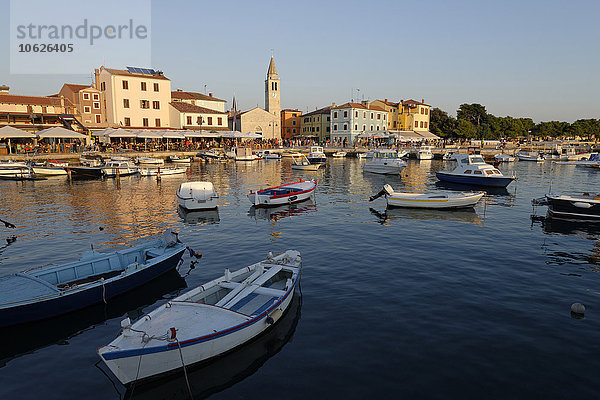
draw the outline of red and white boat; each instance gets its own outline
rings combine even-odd
[[[283,185],[255,191],[251,191],[248,195],[249,200],[257,207],[265,207],[296,203],[309,199],[314,192],[316,185],[316,180],[310,180],[306,181],[302,180],[297,182],[289,183]]]

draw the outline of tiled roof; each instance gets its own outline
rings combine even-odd
[[[339,106],[332,107],[333,109],[348,108],[368,109],[369,110],[380,111],[387,112],[386,110],[380,107],[374,106],[370,106],[368,107],[362,104],[358,103],[349,102]]]
[[[92,87],[91,86],[91,85],[72,84],[71,84],[65,83],[64,86],[66,86],[70,88],[73,92],[78,92],[81,90]]]
[[[54,97],[23,96],[21,95],[4,94],[0,94],[0,103],[23,104],[39,105],[48,106],[60,106],[61,102],[60,98]]]
[[[404,100],[401,101],[402,105],[406,105],[410,106],[412,105],[416,105],[431,106],[425,103],[416,101],[411,99],[412,100],[408,100],[404,101]]]
[[[303,114],[302,117],[311,116],[319,114],[329,113],[332,107],[330,106],[326,106],[328,107],[321,108],[306,114]]]
[[[376,106],[370,106],[369,109],[371,110],[387,112],[388,111],[383,108]]]
[[[210,109],[203,107],[198,106],[183,102],[171,102],[170,105],[180,112],[192,113],[211,114],[225,114],[225,113]]]
[[[375,100],[380,102],[383,103],[388,106],[395,107],[399,105],[399,103],[392,102],[385,100]]]
[[[213,101],[226,102],[225,100],[195,92],[177,91],[171,91],[171,99],[194,100],[202,100]]]
[[[143,78],[158,79],[165,80],[169,80],[168,78],[163,75],[154,75],[138,73],[132,73],[126,70],[112,69],[103,67],[103,71],[104,70],[113,75],[119,75],[137,77]]]

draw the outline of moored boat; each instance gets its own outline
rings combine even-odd
[[[213,209],[218,207],[218,201],[219,197],[214,188],[214,185],[210,182],[194,181],[196,182],[185,182],[180,185],[177,191],[176,195],[178,203],[180,206],[187,210],[200,210]]]
[[[417,153],[417,159],[422,160],[432,160],[434,157],[432,151],[432,146],[421,146]]]
[[[171,163],[182,164],[190,164],[192,160],[191,157],[186,157],[174,155],[173,156],[169,156],[167,159],[167,161]]]
[[[164,165],[164,160],[159,158],[141,157],[137,157],[135,160],[137,164],[146,165]]]
[[[316,180],[310,180],[306,181],[302,180],[301,181],[289,183],[282,185],[250,192],[247,196],[254,206],[258,207],[263,206],[274,206],[295,203],[309,199],[316,187]]]
[[[557,218],[580,219],[600,221],[600,195],[593,195],[589,193],[584,193],[581,195],[560,195],[548,194],[542,198],[532,200],[532,205],[537,206],[547,205],[549,215]]]
[[[293,160],[291,166],[292,169],[303,170],[317,171],[321,166],[321,164],[319,163],[312,163],[308,160],[306,156],[302,155],[299,157],[294,156],[292,159]]]
[[[372,158],[363,164],[363,171],[372,173],[385,174],[400,174],[407,165],[407,163],[398,157],[397,152],[393,150],[387,150],[384,149],[380,150],[374,150]]]
[[[115,160],[111,160],[101,167],[102,173],[107,177],[125,176],[132,175],[138,173],[138,167],[134,166],[130,161]]]
[[[503,175],[498,169],[491,165],[484,162],[483,157],[478,154],[457,154],[456,156],[458,163],[457,167],[451,171],[440,171],[436,172],[436,176],[439,180],[453,183],[457,183],[469,185],[473,185],[499,187],[507,187],[516,177]]]
[[[544,157],[540,154],[537,152],[530,152],[520,151],[515,154],[519,161],[527,161],[542,162],[544,161]]]
[[[397,207],[420,208],[439,209],[472,207],[484,196],[485,192],[465,192],[443,193],[423,193],[395,192],[391,186],[386,184],[380,192],[375,195],[370,197],[368,201],[372,201],[381,196],[385,196],[387,201],[387,206]]]
[[[495,154],[494,157],[495,161],[500,162],[513,162],[517,159],[513,156],[511,156],[507,154]]]
[[[310,146],[310,151],[307,157],[306,157],[311,164],[323,164],[323,165],[327,162],[326,156],[323,150],[323,147],[319,146]]]
[[[268,255],[267,259],[235,271],[225,270],[223,276],[202,285],[169,301],[133,323],[127,318],[121,322],[122,330],[120,335],[109,344],[98,349],[98,353],[102,360],[119,380],[124,384],[145,380],[217,357],[255,338],[280,320],[290,304],[300,279],[302,264],[300,252],[289,250],[277,256]]]
[[[339,151],[332,154],[332,156],[336,158],[339,158],[346,157],[347,153],[343,151]]]
[[[185,174],[187,170],[187,167],[160,167],[158,168],[139,168],[139,172],[141,176],[164,176],[181,174]]]
[[[178,241],[177,235],[169,230],[162,237],[137,246],[110,253],[104,253],[93,250],[85,253],[79,261],[56,266],[50,266],[33,269],[0,278],[0,327],[20,324],[49,318],[77,310],[94,304],[108,301],[112,298],[141,285],[175,268],[186,249],[185,245]]]
[[[279,153],[273,152],[269,150],[264,150],[263,153],[263,158],[267,160],[279,160],[281,159],[281,155]]]
[[[35,163],[31,162],[30,166],[32,170],[36,175],[45,176],[56,176],[67,175],[67,172],[64,167],[52,165],[50,162],[39,163]],[[68,166],[68,163],[65,164]]]

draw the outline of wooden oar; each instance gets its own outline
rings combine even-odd
[[[5,227],[10,228],[15,228],[17,227],[13,224],[9,222],[5,221],[1,219],[0,218],[0,222],[5,224]]]

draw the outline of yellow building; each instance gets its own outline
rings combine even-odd
[[[387,130],[399,130],[399,121],[398,117],[399,113],[399,103],[390,102],[387,98],[383,100],[376,100],[370,103],[370,105],[379,107],[385,110],[388,114],[388,119]]]
[[[306,137],[317,137],[319,142],[322,143],[330,139],[331,106],[328,106],[302,115],[301,122],[302,120],[301,126],[300,135]]]
[[[424,103],[424,99],[420,102],[413,100],[402,100],[399,104],[399,110],[398,119],[399,125],[398,130],[403,131],[429,131],[430,113],[430,105]]]

